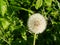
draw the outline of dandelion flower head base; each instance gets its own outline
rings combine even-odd
[[[45,18],[43,17],[44,16],[38,13],[31,15],[28,20],[27,25],[28,23],[28,27],[31,32],[36,34],[41,33],[45,30],[47,24]]]

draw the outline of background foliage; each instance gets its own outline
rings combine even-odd
[[[44,17],[45,15],[45,17],[47,21],[47,27],[45,31],[41,34],[38,34],[38,37],[36,41],[36,45],[60,45],[60,0],[0,0],[0,45],[32,45],[33,41],[33,35],[32,34],[28,32],[27,23],[28,18],[31,14],[38,13],[42,14]]]

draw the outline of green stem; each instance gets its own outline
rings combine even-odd
[[[34,12],[31,10],[23,8],[20,7],[20,9],[27,11],[33,14]]]
[[[34,12],[32,10],[21,7],[12,6],[14,7],[12,8],[14,8],[27,11],[32,14],[34,14]]]
[[[6,0],[7,6],[9,6],[8,0]]]
[[[33,3],[37,0],[33,0],[32,5],[31,4],[30,8],[35,4]]]
[[[3,38],[3,42],[4,41],[9,45],[11,45],[9,42],[2,37],[0,37],[2,40]]]
[[[34,36],[33,45],[35,45],[36,39],[36,34],[34,34]]]

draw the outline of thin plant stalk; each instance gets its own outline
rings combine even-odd
[[[35,45],[36,39],[36,34],[34,34],[34,36],[33,45]]]

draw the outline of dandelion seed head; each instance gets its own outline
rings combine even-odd
[[[44,16],[38,13],[35,14],[31,15],[28,20],[27,25],[29,29],[31,32],[36,34],[41,33],[45,30],[47,24],[45,18],[43,17]]]

